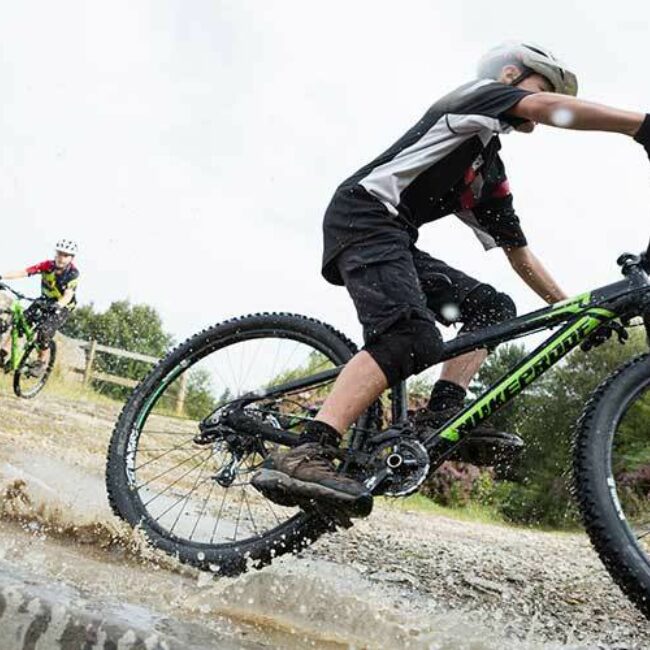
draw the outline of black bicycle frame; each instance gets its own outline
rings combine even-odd
[[[645,258],[629,255],[627,264],[624,256],[619,259],[625,279],[502,323],[463,335],[443,344],[442,362],[478,349],[494,347],[502,343],[565,323],[563,327],[554,333],[489,389],[423,442],[429,451],[438,458],[446,457],[461,443],[467,432],[500,409],[594,332],[600,326],[616,318],[624,320],[643,314],[646,327],[650,327],[650,282],[643,266]],[[287,382],[237,400],[240,405],[260,400],[278,397],[289,392],[299,391],[332,381],[342,371],[343,365],[319,373]],[[391,387],[392,425],[399,426],[405,424],[408,399],[406,383]],[[251,422],[251,433],[261,434],[264,439],[295,447],[298,438],[293,434]],[[368,435],[367,431],[357,430],[350,445],[351,450],[361,450]]]

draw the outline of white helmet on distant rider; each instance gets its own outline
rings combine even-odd
[[[74,241],[66,239],[61,239],[56,243],[55,250],[59,252],[74,256],[78,254],[78,244]]]
[[[547,49],[537,45],[515,41],[508,41],[490,50],[480,59],[477,72],[480,78],[498,79],[505,65],[515,65],[521,70],[521,74],[511,84],[516,85],[532,74],[537,73],[545,77],[552,86],[554,92],[573,96],[577,96],[578,86],[576,75],[572,72]]]

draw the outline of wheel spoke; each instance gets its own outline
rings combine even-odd
[[[206,477],[199,485],[195,485],[190,491],[182,495],[162,512],[157,515],[153,520],[158,521],[164,517],[167,513],[171,511],[183,500],[187,500],[192,493],[196,490],[196,488],[206,483],[210,480],[210,477]],[[178,517],[172,526],[169,530],[170,534],[172,532],[178,520]],[[198,475],[201,476],[202,472]],[[181,509],[181,513],[184,511]]]
[[[258,536],[259,538],[259,533],[252,514],[248,498],[246,494],[246,491],[244,487],[242,490],[246,504],[246,505],[253,529],[257,537]]]
[[[256,349],[250,361],[245,375],[243,379],[244,385],[247,385],[248,380],[251,371],[257,359],[262,343],[263,339],[259,339],[257,343]]]
[[[172,487],[180,482],[180,481],[197,468],[195,465],[170,484],[161,492],[147,502],[143,504],[145,507],[160,496],[164,494]],[[137,488],[138,491],[143,490],[141,489],[152,482],[150,481],[142,485]],[[186,463],[189,459],[180,463],[171,469],[174,469],[181,466]],[[168,473],[173,470],[168,470],[162,474],[158,476],[160,477]],[[197,456],[198,454],[192,457],[192,458]]]
[[[271,505],[271,501],[265,497],[262,497],[262,500],[271,512],[277,524],[282,523]],[[253,472],[257,468],[252,466],[252,460],[248,460],[248,472]]]
[[[241,395],[241,387],[234,372],[232,362],[230,358],[230,354],[228,348],[226,348],[225,351],[231,378],[232,376],[234,380],[233,385],[236,390],[236,396]]]
[[[296,341],[289,356],[282,367],[282,368],[279,374],[281,375],[285,373],[290,366],[290,364],[296,352],[299,348],[300,343]]]
[[[611,447],[609,459],[611,475],[614,482],[608,481],[609,493],[613,489],[622,515],[615,520],[626,529],[626,538],[631,532],[636,541],[637,552],[644,556],[645,563],[650,563],[650,485],[650,408],[650,393],[647,382],[635,388],[633,396],[624,402],[626,408],[617,414],[617,421],[611,424],[615,433],[611,440]],[[611,523],[608,533],[615,537],[617,533],[615,524]]]
[[[233,536],[233,541],[237,541],[237,533],[239,528],[239,524],[241,519],[241,515],[243,503],[244,489],[243,487],[241,491],[242,493],[242,499],[240,500],[239,511],[238,509],[237,519]]]
[[[226,498],[228,494],[228,488],[224,488],[224,493],[217,516],[215,522],[210,540],[210,544],[212,544],[217,531],[218,525],[221,519],[221,514],[222,514]]]
[[[272,378],[276,376],[276,371],[277,363],[279,356],[280,345],[282,340],[278,339],[277,341],[274,359],[273,361],[272,368],[270,374],[270,378]]]
[[[192,541],[195,532],[198,526],[199,522],[203,515],[206,507],[213,493],[216,482],[213,480],[211,484],[210,489],[203,502],[199,513],[192,529],[189,536],[189,540]]]
[[[193,436],[195,431],[189,432],[185,431],[185,432],[178,431],[162,430],[157,430],[147,429],[142,432],[147,434],[145,435],[149,435],[176,436],[176,435]]]
[[[185,509],[189,500],[190,496],[194,493],[199,485],[199,482],[204,472],[206,463],[209,459],[209,457],[204,460],[201,466],[201,470],[195,481],[193,486],[187,493],[183,502],[183,505],[180,510],[173,524],[170,529],[170,533],[173,533],[182,513]]]
[[[166,456],[174,451],[181,449],[191,443],[193,443],[193,440],[189,440],[185,442],[168,449],[163,453],[137,466],[134,471],[136,471]],[[139,449],[138,454],[145,452],[146,450]],[[156,451],[161,451],[159,450],[153,450]]]
[[[191,364],[182,370],[197,379],[186,394],[184,415],[174,414],[181,375],[154,397],[145,402],[147,410],[142,420],[131,419],[135,444],[133,469],[135,489],[131,498],[148,520],[156,522],[157,530],[175,539],[212,546],[229,545],[236,547],[250,539],[259,539],[287,524],[296,514],[296,509],[277,506],[251,487],[251,480],[270,451],[279,448],[276,444],[260,441],[251,449],[249,436],[227,427],[212,444],[199,447],[194,443],[200,419],[213,412],[219,418],[219,406],[246,393],[252,396],[256,389],[265,389],[289,377],[305,376],[340,363],[315,336],[312,343],[302,330],[298,335],[274,321],[259,331],[251,330],[251,334],[232,330],[223,341],[206,337],[204,354],[199,344],[192,349]],[[250,405],[251,415],[272,422],[279,421],[282,429],[294,432],[311,419],[312,408],[323,399],[333,382],[329,380],[314,385],[296,389]],[[235,457],[238,464],[230,464]]]

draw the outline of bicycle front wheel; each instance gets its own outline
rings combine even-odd
[[[583,520],[593,545],[611,576],[635,605],[650,619],[650,355],[644,354],[630,361],[610,376],[596,391],[587,405],[579,422],[574,451],[574,487]]]
[[[25,348],[20,362],[14,374],[13,383],[14,392],[16,396],[28,399],[35,397],[44,387],[48,380],[53,370],[56,359],[56,344],[53,340],[49,342],[49,347],[47,353],[48,358],[44,365],[41,361],[41,350],[35,341],[28,344]]]
[[[190,564],[225,575],[234,575],[269,562],[275,556],[302,548],[333,527],[330,521],[320,516],[269,502],[249,484],[253,474],[275,446],[254,435],[235,431],[213,440],[197,440],[200,421],[239,397],[257,390],[261,398],[245,408],[247,413],[261,422],[298,435],[308,420],[312,419],[331,387],[331,381],[265,400],[262,390],[345,363],[355,352],[354,344],[327,325],[305,317],[289,314],[259,314],[221,323],[194,336],[168,355],[135,390],[120,415],[111,441],[107,459],[106,480],[110,502],[115,513],[134,527],[140,527],[152,544]]]

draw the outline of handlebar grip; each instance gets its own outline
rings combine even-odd
[[[17,298],[22,300],[35,301],[36,299],[27,296],[15,290],[8,285],[4,283],[0,282],[0,290],[5,290],[13,294]]]

